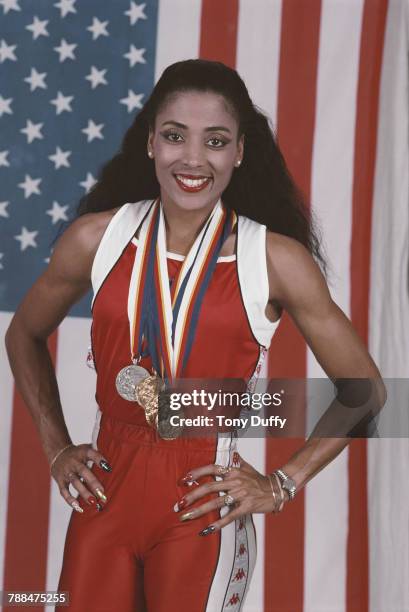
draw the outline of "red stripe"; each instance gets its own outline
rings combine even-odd
[[[15,387],[13,398],[13,411],[11,437],[9,484],[6,532],[5,555],[4,590],[29,590],[44,591],[46,586],[50,491],[50,478],[48,462],[44,453],[37,430],[21,396]],[[55,368],[58,332],[56,330],[47,341],[52,360]],[[43,611],[43,605],[29,608],[34,611]],[[15,610],[14,606],[3,609]]]
[[[239,4],[238,0],[202,0],[201,25],[201,32],[199,58],[223,62],[234,69],[236,62],[236,54],[237,32],[238,16]]]
[[[316,90],[321,7],[321,0],[283,0],[282,8],[281,38],[277,119],[279,144],[294,178],[308,200],[310,192],[312,157],[315,120]],[[304,496],[301,490],[294,504],[288,504],[280,516],[266,519],[264,596],[266,610],[295,610],[302,612],[304,592]],[[273,340],[269,355],[269,377],[274,378],[306,378],[306,342],[288,315],[284,314],[280,327]],[[304,438],[267,439],[266,452],[266,470],[270,471],[283,465],[304,443]],[[298,431],[305,429],[305,414],[298,408],[297,423],[293,422]]]
[[[362,26],[356,120],[352,222],[351,261],[351,321],[364,342],[368,344],[371,235],[372,208],[374,184],[380,80],[388,0],[365,0]],[[367,446],[366,439],[353,441],[349,446],[349,528],[347,554],[346,612],[366,612],[369,608],[369,550],[368,527],[367,460]]]

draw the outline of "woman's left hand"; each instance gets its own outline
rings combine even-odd
[[[230,467],[228,472],[224,474],[220,470],[221,466],[213,464],[200,467],[190,471],[188,476],[181,480],[187,485],[191,484],[206,475],[221,476],[224,480],[202,484],[193,488],[176,503],[174,508],[175,512],[184,511],[180,518],[181,521],[195,519],[209,512],[219,509],[225,505],[225,495],[219,495],[212,500],[189,511],[189,506],[201,498],[210,494],[222,492],[234,499],[229,511],[224,517],[208,526],[200,535],[206,535],[222,528],[242,516],[251,513],[270,513],[277,510],[281,503],[279,489],[275,486],[276,496],[275,501],[268,476],[264,476],[239,456],[240,468]],[[284,490],[284,501],[288,501],[288,494]]]

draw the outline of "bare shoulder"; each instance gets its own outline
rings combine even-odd
[[[100,242],[110,221],[120,207],[116,207],[107,211],[92,213],[87,213],[74,220],[57,241],[50,259],[49,271],[51,274],[56,273],[67,278],[80,278],[89,280],[93,261]]]
[[[314,262],[312,256],[306,247],[297,240],[291,237],[275,232],[267,230],[266,235],[266,246],[269,265],[274,269],[282,269],[283,265],[286,271],[290,272],[301,263],[306,264]]]
[[[75,219],[58,239],[51,255],[49,264],[28,291],[19,305],[9,328],[19,325],[23,327],[32,337],[46,339],[64,318],[71,307],[91,289],[91,270],[94,257],[101,239],[117,208],[104,212],[85,214]]]
[[[270,291],[270,300],[276,301],[286,308],[293,306],[295,301],[299,303],[313,295],[317,298],[328,299],[329,293],[325,278],[311,253],[304,245],[294,238],[267,230],[266,245],[267,263]]]

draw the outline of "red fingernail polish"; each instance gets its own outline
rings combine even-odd
[[[90,496],[87,498],[87,502],[90,504],[95,506],[96,502],[96,498],[94,496]]]
[[[181,510],[187,505],[187,500],[184,496],[178,503],[178,507],[180,511]]]
[[[193,479],[193,475],[190,473],[188,473],[185,477],[181,478],[178,482],[179,485],[182,485],[187,484],[187,483],[192,481]]]

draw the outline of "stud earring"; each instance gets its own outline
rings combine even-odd
[[[148,152],[148,156],[151,158],[153,158],[153,152],[149,150]]]
[[[239,167],[241,163],[242,160],[238,160],[235,165],[237,166],[235,167]]]

